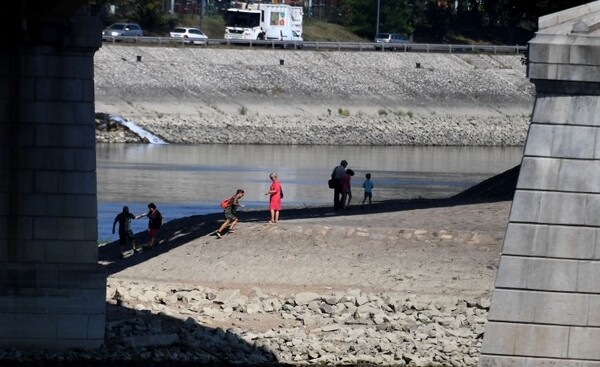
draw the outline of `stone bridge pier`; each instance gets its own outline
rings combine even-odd
[[[97,200],[96,193],[93,55],[101,45],[101,25],[97,18],[86,15],[85,1],[52,1],[21,1],[3,9],[0,15],[0,348],[47,348],[52,349],[100,347],[104,340],[106,275],[97,262]]]
[[[479,367],[585,367],[600,366],[600,0],[539,18],[539,30],[529,44],[528,77],[535,84],[537,93],[515,195],[510,214],[479,361]]]

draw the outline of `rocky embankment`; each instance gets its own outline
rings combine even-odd
[[[95,55],[96,112],[117,115],[134,121],[147,130],[172,143],[191,144],[216,143],[239,144],[308,144],[365,145],[522,145],[525,138],[535,90],[526,77],[520,55],[448,54],[273,50],[269,49],[208,49],[199,47],[171,48],[105,45]],[[98,141],[130,142],[123,133],[111,133],[99,130]]]
[[[322,295],[309,291],[287,296],[264,292],[255,287],[248,297],[237,290],[217,291],[200,287],[171,287],[168,292],[155,290],[151,287],[123,282],[113,282],[108,290],[113,302],[117,301],[139,311],[149,309],[156,314],[184,319],[180,327],[174,328],[167,323],[147,322],[141,317],[122,323],[110,324],[107,331],[109,337],[125,347],[142,347],[149,343],[155,346],[157,338],[171,344],[178,343],[186,346],[170,353],[217,362],[222,361],[243,365],[262,364],[273,362],[284,364],[345,365],[370,364],[394,366],[471,366],[476,364],[490,302],[486,299],[421,302],[415,297],[363,292],[359,289]],[[205,327],[225,320],[251,317],[258,314],[269,314],[279,321],[276,327],[261,331],[242,330],[238,328],[225,329]],[[141,338],[127,329],[145,330]],[[153,328],[150,339],[146,331]]]
[[[107,295],[108,308],[128,308],[129,317],[106,323],[106,343],[100,350],[74,351],[67,354],[47,351],[42,354],[47,363],[85,360],[91,364],[95,361],[122,363],[126,361],[146,361],[172,363],[193,362],[197,365],[349,365],[413,366],[476,366],[477,359],[490,303],[488,299],[441,299],[437,301],[421,301],[416,297],[364,292],[359,289],[327,294],[303,292],[287,296],[264,292],[258,288],[253,289],[249,297],[238,290],[216,290],[197,286],[165,285],[158,287],[137,282],[109,279]],[[206,325],[222,324],[231,319],[250,319],[255,315],[271,315],[273,327],[258,331],[236,328],[211,327]],[[39,352],[29,354],[13,350],[0,352],[0,360],[12,360],[26,363],[39,360],[41,356]]]

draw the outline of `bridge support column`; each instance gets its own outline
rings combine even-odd
[[[526,367],[583,367],[600,366],[600,47],[600,1],[591,3],[540,18],[538,31],[529,45],[528,77],[536,86],[537,93],[516,191],[511,210],[479,361],[481,367],[519,366]]]
[[[97,19],[83,15],[75,15],[69,19],[34,21],[16,20],[19,32],[14,38],[0,38],[0,348],[34,348],[38,349],[93,348],[98,347],[104,342],[106,274],[97,263],[97,202],[96,194],[93,56],[101,44],[101,25]]]

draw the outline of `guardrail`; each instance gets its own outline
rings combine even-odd
[[[503,45],[491,45],[479,44],[475,45],[459,44],[427,44],[417,43],[395,44],[386,44],[371,42],[292,41],[266,40],[240,40],[218,39],[209,39],[191,44],[189,39],[166,37],[103,37],[104,43],[117,44],[124,44],[133,43],[137,45],[207,47],[228,47],[235,46],[280,48],[294,50],[324,50],[347,51],[396,52],[452,53],[482,53],[505,54],[525,54],[528,46],[517,45],[513,46]]]

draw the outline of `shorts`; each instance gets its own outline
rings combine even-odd
[[[365,192],[364,194],[364,198],[367,199],[371,199],[372,197],[372,192]]]
[[[227,211],[227,209],[224,213],[226,219],[232,221],[236,220],[237,218],[237,214],[231,211]]]
[[[227,220],[233,221],[237,219],[237,214],[235,209],[234,211],[231,205],[224,210],[224,215]]]

